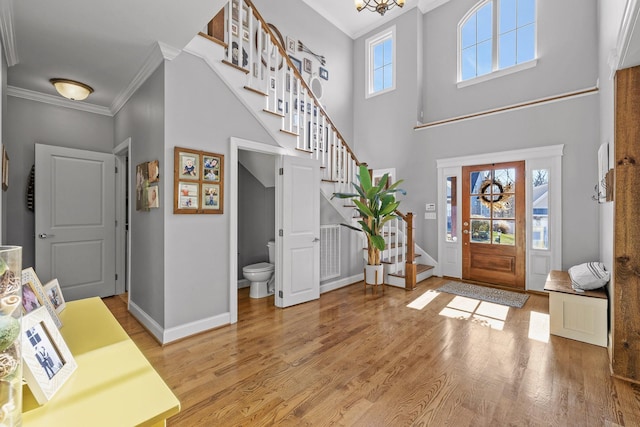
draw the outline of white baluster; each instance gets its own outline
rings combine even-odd
[[[228,42],[228,47],[226,53],[226,59],[228,62],[232,62],[232,44],[233,38],[231,26],[232,20],[232,1],[234,0],[229,0],[227,7],[227,24],[228,34],[227,38]]]
[[[249,34],[248,49],[249,50],[248,55],[249,79],[249,87],[253,87],[253,77],[254,79],[253,70],[255,65],[253,57],[254,55],[253,43],[254,43],[253,39],[251,36],[253,33],[253,16],[252,9],[249,5],[247,11],[248,30]]]

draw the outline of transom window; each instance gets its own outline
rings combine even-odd
[[[395,89],[395,26],[366,40],[365,44],[366,50],[366,58],[368,78],[367,79],[367,97],[383,93]]]
[[[533,60],[536,54],[536,0],[486,0],[474,6],[459,24],[459,82],[471,79]]]

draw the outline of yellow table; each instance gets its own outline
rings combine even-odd
[[[78,366],[76,370],[49,402],[40,407],[26,384],[23,390],[23,426],[45,426],[49,427],[66,426],[163,426],[166,419],[180,412],[180,402],[118,323],[99,297],[65,303],[66,307],[60,316],[63,326],[60,331]]]

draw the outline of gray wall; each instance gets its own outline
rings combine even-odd
[[[135,210],[135,179],[131,179],[130,198],[131,207],[130,228],[131,254],[129,295],[131,300],[161,326],[165,323],[165,296],[164,289],[166,264],[160,261],[164,259],[165,213],[167,207],[171,207],[173,198],[166,195],[168,189],[173,189],[173,160],[166,162],[164,156],[164,82],[165,76],[164,65],[160,65],[128,101],[115,117],[115,145],[131,137],[131,146],[129,156],[130,177],[135,177],[135,168],[137,164],[154,160],[159,160],[160,173],[159,194],[165,196],[160,198],[160,209],[151,209],[147,212]]]
[[[227,205],[222,215],[173,215],[172,204],[166,202],[163,206],[165,218],[164,268],[166,308],[165,328],[170,328],[229,312],[229,288],[231,279],[235,280],[237,272],[229,272],[229,253],[228,249],[230,220]],[[232,136],[274,145],[274,141],[221,80],[202,60],[183,52],[175,59],[165,64],[165,144],[163,157],[165,164],[173,164],[174,147],[178,146],[222,154],[229,160],[229,140]],[[230,182],[228,162],[225,166],[225,203],[228,199]],[[166,185],[163,194],[165,200],[173,200],[172,185]]]
[[[598,118],[598,97],[594,95],[451,124],[413,132],[417,108],[424,107],[424,122],[448,118],[595,86],[598,75],[597,58],[597,19],[596,0],[571,0],[560,2],[538,2],[538,45],[539,61],[535,68],[459,89],[456,84],[457,72],[457,25],[464,14],[475,4],[475,0],[450,1],[422,16],[414,10],[394,20],[397,33],[397,91],[365,100],[363,85],[355,85],[355,136],[357,156],[376,168],[395,167],[399,178],[405,178],[404,187],[408,192],[401,205],[401,211],[413,211],[417,216],[417,241],[430,255],[437,257],[437,222],[423,220],[424,202],[437,202],[436,179],[436,159],[559,144],[566,144],[563,162],[563,228],[563,262],[565,266],[598,258],[598,235],[592,231],[598,228],[598,209],[590,198],[597,178]],[[355,77],[364,76],[364,40],[382,28],[355,40]],[[421,44],[414,39],[423,31],[423,68],[419,63]],[[385,120],[370,120],[371,113],[385,110]],[[425,89],[416,99],[416,87]],[[571,32],[566,26],[571,21]]]
[[[324,94],[321,101],[331,119],[336,125],[343,136],[350,144],[353,139],[353,103],[352,99],[353,87],[353,40],[342,32],[300,0],[254,0],[257,9],[266,21],[275,25],[286,40],[287,36],[300,40],[316,54],[324,55],[326,60],[325,68],[329,71],[329,81],[323,81]],[[299,51],[293,56],[302,61],[304,57],[311,59],[313,63],[313,70],[316,74],[321,63],[311,55]],[[302,72],[306,82],[309,82],[310,74]]]
[[[10,159],[9,178],[9,189],[4,194],[4,215],[6,219],[7,227],[4,237],[4,243],[23,247],[22,255],[24,267],[35,266],[35,246],[34,213],[27,210],[25,195],[29,172],[35,161],[35,143],[110,153],[114,147],[113,118],[105,116],[9,96],[3,114],[3,141]]]
[[[238,265],[237,279],[243,279],[242,268],[247,265],[268,261],[267,241],[275,239],[275,187],[265,187],[243,166],[239,163],[238,174]]]

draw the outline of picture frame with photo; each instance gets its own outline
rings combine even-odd
[[[178,184],[179,188],[179,195],[178,199],[177,208],[181,210],[188,210],[192,212],[196,212],[199,207],[198,203],[199,199],[198,195],[199,193],[199,187],[197,183],[185,182],[180,181]]]
[[[148,211],[147,196],[147,190],[149,183],[149,169],[148,162],[144,162],[136,165],[136,211]]]
[[[203,184],[202,199],[202,205],[205,210],[209,209],[216,210],[219,208],[220,184],[210,184],[206,183],[208,184]]]
[[[159,166],[159,162],[158,160],[154,160],[149,162],[148,163],[148,175],[149,183],[152,183],[159,182],[159,173],[160,175]]]
[[[70,377],[77,368],[77,364],[52,318],[50,314],[45,307],[40,307],[24,316],[22,322],[22,356],[24,363],[23,375],[37,402],[41,405],[49,401]]]
[[[329,73],[327,69],[322,67],[319,67],[319,77],[325,80],[328,80],[329,78]]]
[[[37,276],[33,268],[30,267],[22,270],[22,283],[23,305],[23,313],[27,314],[43,305],[48,312],[57,328],[62,328],[62,323],[57,314],[52,304],[49,300],[45,293],[43,285]],[[36,297],[38,304],[35,303],[32,299],[32,293]],[[31,298],[28,301],[27,298]]]
[[[193,180],[197,181],[200,173],[200,155],[198,151],[185,149],[180,151],[176,151],[176,165],[179,179],[184,180]]]
[[[147,205],[149,209],[158,209],[159,207],[159,200],[160,196],[159,187],[156,183],[155,185],[152,185],[147,188]]]
[[[66,302],[62,293],[58,279],[53,279],[44,286],[45,293],[49,300],[53,306],[57,314],[62,312],[66,306]]]
[[[224,155],[185,148],[175,147],[174,152],[174,214],[222,214],[224,202]],[[183,179],[185,159],[198,159],[197,176],[189,175],[187,179]]]
[[[297,69],[300,74],[302,71],[302,62],[298,59],[292,56],[289,56],[290,60],[292,61],[294,65]]]
[[[296,54],[298,42],[297,39],[295,39],[289,36],[286,37],[286,42],[287,52]]]
[[[305,72],[311,74],[312,72],[312,61],[308,58],[303,58],[303,67]]]

